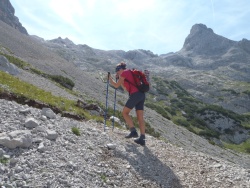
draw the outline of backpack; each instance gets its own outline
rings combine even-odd
[[[129,71],[132,73],[134,79],[134,83],[132,83],[126,79],[126,81],[133,85],[137,87],[139,91],[144,92],[148,92],[149,90],[149,81],[148,83],[147,78],[145,74],[141,71],[134,69]]]

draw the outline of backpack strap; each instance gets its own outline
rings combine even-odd
[[[126,81],[130,84],[134,86],[138,89],[138,88],[135,84],[131,82],[127,79],[125,77],[124,81]],[[134,82],[135,82],[133,74],[133,72],[129,69],[130,72],[133,78]],[[130,91],[131,87],[129,87],[129,93],[130,95]]]

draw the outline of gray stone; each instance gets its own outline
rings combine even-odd
[[[2,157],[5,153],[5,152],[1,147],[0,149],[0,157]]]
[[[27,114],[30,113],[30,108],[23,108],[25,109],[20,109],[19,112],[23,114]]]
[[[46,131],[47,133],[47,138],[50,140],[56,140],[58,136],[57,132],[52,130],[48,130]]]
[[[55,119],[56,118],[56,114],[49,108],[43,108],[41,114],[42,115],[47,117],[51,119]]]
[[[25,127],[29,128],[30,129],[35,128],[39,126],[39,122],[33,118],[27,118],[25,121]]]
[[[111,143],[108,143],[107,145],[108,149],[115,149],[116,147],[116,145]]]
[[[38,151],[43,152],[45,151],[45,147],[43,142],[41,142],[40,144],[39,142]]]

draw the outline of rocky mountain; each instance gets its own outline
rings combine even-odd
[[[28,33],[27,31],[22,25],[19,21],[19,20],[15,15],[15,10],[11,4],[9,0],[0,0],[0,20],[1,20],[12,27],[16,29],[22,33],[28,35]]]
[[[73,100],[97,101],[104,104],[106,99],[106,84],[101,80],[106,76],[107,70],[114,74],[114,67],[120,61],[126,61],[130,68],[146,69],[150,70],[151,89],[148,94],[145,110],[146,122],[151,125],[161,136],[162,140],[158,140],[148,135],[148,146],[142,149],[132,145],[123,139],[123,129],[115,129],[114,133],[102,133],[103,124],[94,121],[81,123],[73,120],[62,118],[59,113],[54,119],[44,117],[39,110],[4,100],[1,100],[1,128],[0,135],[1,146],[0,156],[1,160],[10,159],[7,167],[0,164],[0,170],[4,175],[0,177],[5,182],[4,186],[35,186],[33,179],[39,179],[39,185],[56,186],[80,186],[84,180],[88,186],[109,187],[115,186],[126,187],[131,186],[131,181],[138,187],[227,187],[248,186],[250,161],[249,154],[244,154],[223,148],[225,143],[246,144],[249,137],[249,95],[250,91],[249,80],[249,42],[246,38],[238,42],[229,40],[216,34],[203,24],[195,24],[186,39],[183,47],[179,52],[157,55],[142,49],[126,51],[118,50],[106,51],[92,48],[86,44],[76,45],[68,38],[64,39],[60,37],[47,41],[37,36],[30,36],[22,33],[5,22],[0,20],[0,69],[13,74],[20,80],[31,84],[51,93],[51,94]],[[59,75],[74,81],[74,89],[70,92],[60,87],[48,78],[48,75]],[[14,138],[25,141],[21,135],[28,135],[29,147],[18,147],[13,150],[8,143],[20,143],[13,140],[4,140]],[[117,90],[117,111],[120,111],[128,95],[121,90]],[[75,125],[80,128],[85,136],[75,137],[70,130]],[[113,108],[114,100],[114,89],[110,88],[108,107]],[[156,161],[147,167],[155,175],[149,175],[143,165],[150,161]],[[110,150],[107,146],[107,142],[116,142],[117,147]],[[30,124],[37,125],[37,128],[27,127],[29,118],[34,118]],[[0,91],[8,90],[8,86],[0,83]],[[73,176],[80,173],[85,174],[86,179],[82,180],[80,176]],[[171,176],[166,180],[164,172],[171,172]],[[80,167],[79,159],[86,162],[84,166]],[[58,154],[66,148],[65,156]],[[26,155],[31,157],[29,161],[24,160]],[[146,157],[145,161],[141,161],[141,157]],[[49,138],[57,136],[55,140]],[[128,170],[123,172],[124,166]],[[39,173],[45,169],[46,173]],[[90,156],[96,160],[91,161]],[[17,68],[11,63],[16,63]],[[60,173],[55,175],[55,170]],[[54,168],[54,164],[60,168]],[[160,170],[162,175],[156,172]]]
[[[163,54],[159,56],[149,51],[143,50],[133,50],[126,52],[121,50],[105,51],[92,48],[86,45],[76,45],[68,39],[64,39],[60,38],[43,43],[63,58],[79,67],[83,70],[90,71],[94,71],[99,68],[109,71],[120,61],[125,60],[130,68],[147,69],[153,74],[157,74],[167,79],[178,81],[182,87],[189,91],[192,95],[206,103],[219,105],[225,108],[241,114],[249,112],[250,108],[249,96],[247,91],[249,91],[250,69],[249,61],[250,55],[248,48],[250,41],[244,39],[238,42],[230,40],[216,34],[209,28],[202,24],[195,24],[192,28],[181,50],[175,53]],[[231,91],[234,91],[240,95],[234,95]],[[238,84],[242,82],[246,84]]]

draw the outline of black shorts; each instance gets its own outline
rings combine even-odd
[[[145,95],[146,94],[141,92],[137,92],[135,93],[134,93],[130,95],[128,100],[125,105],[127,108],[132,109],[135,107],[136,110],[144,110]]]

